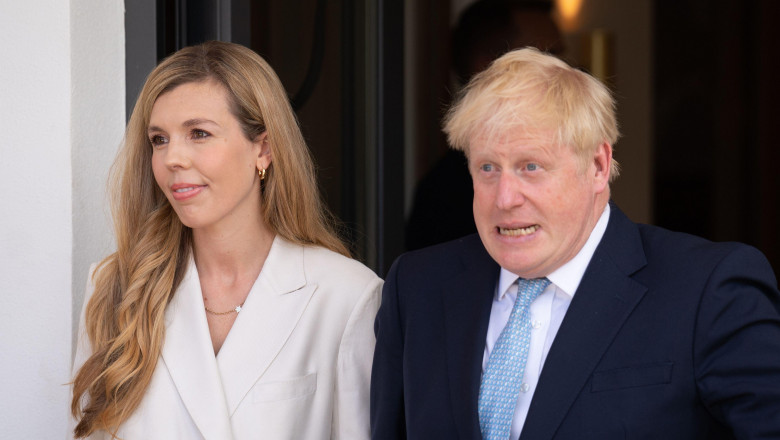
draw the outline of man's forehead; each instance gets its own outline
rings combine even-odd
[[[556,134],[553,130],[520,126],[499,130],[483,130],[471,138],[469,145],[470,148],[483,148],[491,146],[542,146],[553,147],[559,144]]]

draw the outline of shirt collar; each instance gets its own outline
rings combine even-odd
[[[608,222],[611,207],[607,204],[586,242],[577,254],[573,258],[551,273],[546,276],[560,291],[572,297],[579,285],[590,261],[605,232]],[[503,299],[509,289],[519,277],[515,274],[502,267],[500,271],[500,276],[495,298],[499,300]]]

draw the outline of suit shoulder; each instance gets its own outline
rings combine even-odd
[[[492,260],[482,244],[478,234],[471,234],[458,239],[405,253],[397,258],[390,269],[390,273],[401,271],[406,275],[421,274],[435,274],[440,277],[459,271],[463,268],[478,263],[492,264]]]
[[[735,242],[716,242],[697,236],[683,232],[672,231],[661,227],[642,224],[638,224],[639,232],[646,250],[665,253],[674,254],[682,258],[689,258],[694,255],[708,255],[712,257],[722,256],[734,251],[740,250],[744,251],[750,249],[759,252],[754,248],[746,244]]]
[[[308,280],[318,283],[327,282],[334,282],[346,287],[350,286],[357,290],[370,284],[381,283],[381,279],[370,269],[360,262],[356,260],[319,246],[305,246],[303,251],[306,276]]]
[[[436,262],[440,260],[445,260],[461,258],[470,254],[469,253],[484,249],[477,234],[471,234],[460,238],[442,243],[406,252],[400,256],[406,259]]]
[[[713,267],[732,260],[737,261],[749,262],[753,265],[769,267],[768,261],[761,251],[754,247],[743,243],[735,242],[714,242],[701,237],[681,232],[677,232],[654,226],[639,224],[639,231],[649,263],[662,261],[666,264],[671,264],[681,267]]]

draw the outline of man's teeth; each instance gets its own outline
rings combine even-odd
[[[503,228],[499,227],[499,231],[501,235],[515,236],[528,235],[536,231],[539,227],[539,225],[534,225],[524,228],[511,229]]]

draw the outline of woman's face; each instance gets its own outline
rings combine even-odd
[[[183,84],[159,96],[152,109],[147,135],[152,145],[152,168],[157,183],[173,207],[183,224],[195,230],[238,230],[249,222],[257,222],[261,213],[260,183],[257,170],[268,168],[272,160],[265,133],[252,140],[248,140],[229,108],[228,93],[221,84],[212,81]]]

